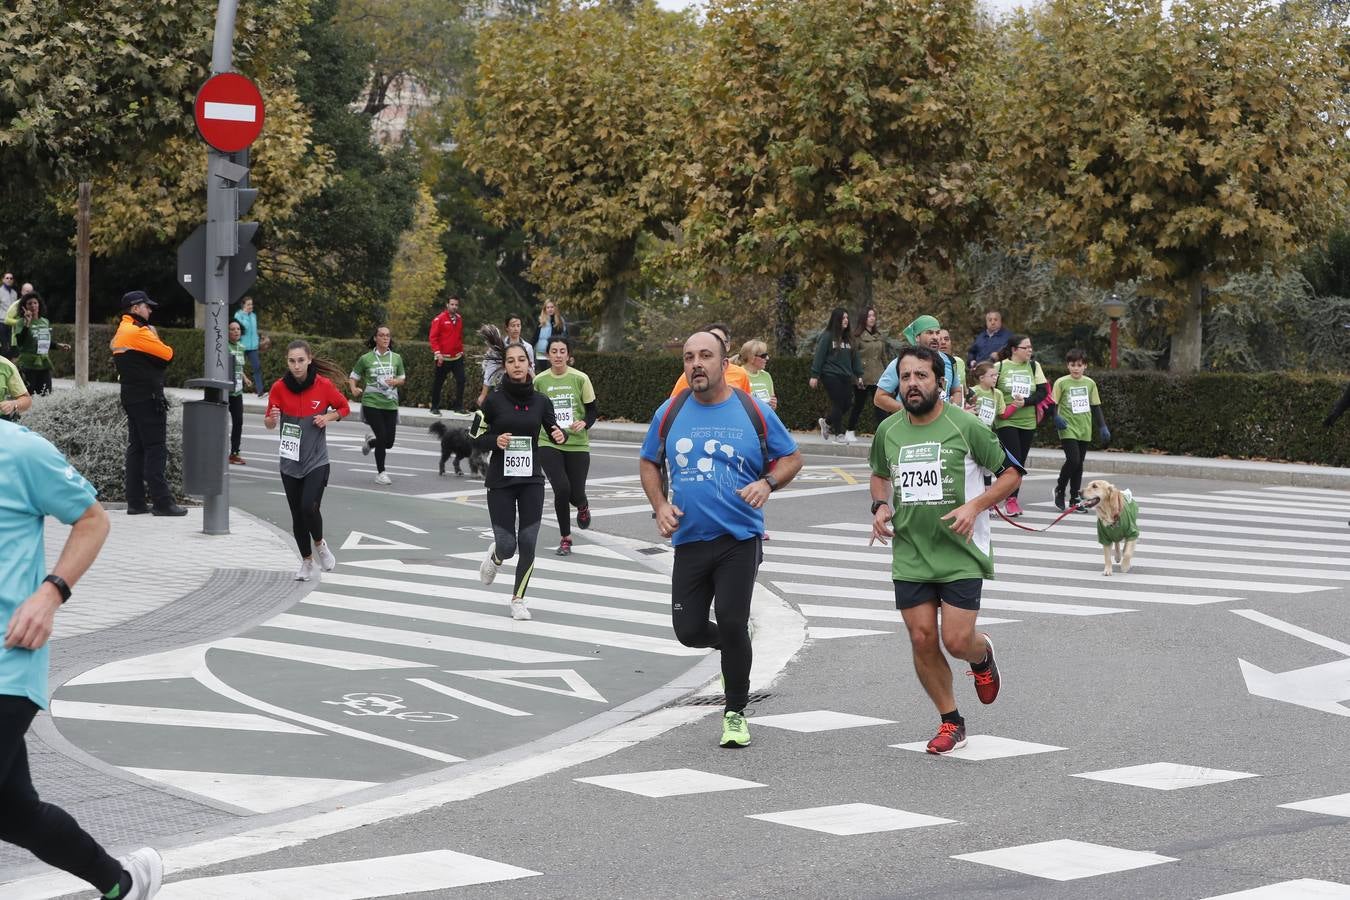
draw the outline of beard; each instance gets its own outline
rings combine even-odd
[[[908,413],[922,416],[927,414],[935,408],[939,394],[935,388],[931,394],[924,394],[921,390],[918,398],[912,397],[907,393],[901,397],[901,401],[903,406]]]

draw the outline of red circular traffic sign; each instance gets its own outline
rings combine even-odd
[[[256,85],[247,77],[234,73],[222,73],[209,78],[198,91],[195,102],[194,117],[200,135],[209,145],[222,152],[235,152],[246,148],[260,135],[264,121],[264,106],[262,96]]]

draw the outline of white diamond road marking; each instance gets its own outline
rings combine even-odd
[[[796,712],[754,717],[752,721],[758,726],[765,726],[803,733],[811,733],[877,725],[896,724],[891,720],[826,710]]]
[[[267,775],[260,775],[199,771],[125,767],[128,771],[145,778],[259,813],[274,812],[374,786],[378,782]]]
[[[575,781],[654,798],[763,787],[760,783],[686,768],[578,778]]]
[[[747,815],[748,818],[835,835],[843,836],[892,831],[955,823],[952,820],[865,803],[852,803],[832,806],[792,810],[774,813]]]
[[[1285,804],[1281,804],[1280,808],[1296,810],[1350,818],[1350,793],[1342,794]]]
[[[941,755],[941,757],[974,761],[981,761],[1058,751],[1066,749],[1062,747],[990,735],[978,734],[968,736],[966,747]],[[895,748],[918,752],[927,754],[927,741],[889,745]]]
[[[1260,776],[1256,774],[1163,762],[1158,762],[1128,767],[1074,774],[1073,777],[1166,791],[1221,783]]]
[[[1252,889],[1207,898],[1207,900],[1350,900],[1350,885],[1313,879],[1300,879],[1272,884]]]
[[[1068,881],[1177,861],[1173,858],[1150,852],[1137,851],[1072,840],[1057,840],[965,854],[956,855],[951,858],[1005,869],[1049,880]]]
[[[537,876],[542,873],[448,850],[421,853],[310,866],[252,872],[179,881],[165,885],[157,896],[163,900],[231,900],[238,897],[323,897],[329,900],[364,900],[447,889]]]

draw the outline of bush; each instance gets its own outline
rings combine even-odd
[[[51,441],[94,486],[101,502],[125,502],[125,455],[128,439],[126,418],[117,393],[103,388],[90,388],[59,392],[36,399],[32,409],[22,417],[21,424]],[[176,496],[182,498],[182,407],[170,397],[167,436],[169,455],[166,477]]]

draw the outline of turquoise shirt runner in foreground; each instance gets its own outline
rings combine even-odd
[[[75,523],[97,499],[94,488],[47,439],[17,424],[0,420],[0,633],[7,631],[10,619],[21,605],[37,590],[46,574],[44,543],[45,518],[49,515],[68,525]],[[0,695],[26,697],[42,709],[48,706],[49,643],[36,651],[0,646]]]

